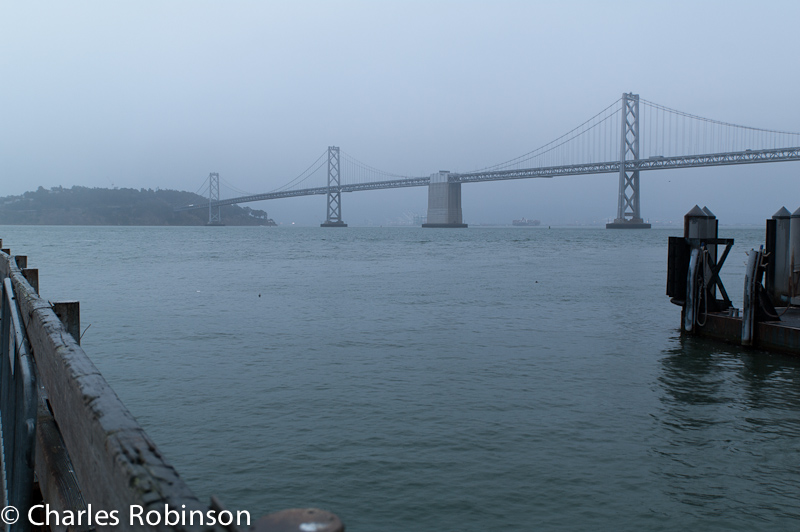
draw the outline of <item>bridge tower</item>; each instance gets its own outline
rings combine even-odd
[[[328,178],[327,201],[327,214],[326,221],[319,226],[323,227],[348,227],[341,219],[341,198],[340,175],[340,152],[339,147],[333,146],[329,146],[328,151]]]
[[[639,96],[632,93],[623,93],[622,98],[621,130],[619,188],[617,216],[613,223],[606,224],[606,228],[613,229],[642,229],[651,227],[649,223],[645,223],[641,217],[640,208],[639,169],[629,171],[625,166],[626,161],[639,161]]]
[[[209,219],[206,225],[211,226],[222,226],[220,210],[220,206],[218,204],[213,206],[214,202],[219,202],[220,198],[219,187],[219,173],[209,173]]]

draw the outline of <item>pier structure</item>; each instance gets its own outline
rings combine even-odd
[[[733,245],[733,239],[718,238],[718,222],[709,209],[696,206],[686,214],[684,221],[684,237],[669,237],[667,292],[671,302],[681,307],[681,331],[686,334],[702,336],[740,345],[796,355],[800,355],[800,298],[794,295],[799,289],[800,267],[794,267],[791,254],[800,252],[800,209],[791,214],[784,206],[766,221],[766,243],[758,248],[747,251],[747,265],[744,283],[742,309],[734,308],[720,278],[719,273]],[[725,246],[718,259],[717,253],[720,246]]]
[[[774,304],[780,306],[788,304],[791,296],[790,284],[792,279],[790,256],[791,214],[785,207],[781,207],[767,222],[766,233],[767,253],[772,257],[769,261],[765,277],[765,287]],[[795,231],[796,237],[800,237],[800,231]]]
[[[262,532],[341,532],[345,529],[338,517],[329,512],[313,508],[284,510],[250,520],[248,511],[228,509],[214,496],[207,503],[198,499],[98,371],[80,345],[80,304],[76,301],[52,302],[39,296],[39,271],[29,267],[27,256],[13,255],[0,239],[0,321],[2,336],[0,367],[0,420],[2,439],[2,485],[0,489],[5,532],[28,532],[33,530],[30,517],[37,523],[45,521],[45,507],[61,516],[72,515],[70,522],[51,523],[49,530],[89,531]]]
[[[431,175],[428,187],[428,199],[427,220],[421,227],[434,228],[466,228],[467,224],[463,224],[461,201],[461,182],[450,182],[450,171],[441,171]]]

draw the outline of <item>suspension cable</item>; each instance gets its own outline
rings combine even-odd
[[[270,191],[271,192],[278,192],[286,190],[292,186],[300,184],[316,173],[326,161],[318,165],[319,162],[327,155],[328,151],[326,149],[307,169],[284,185]]]
[[[522,155],[501,163],[483,168],[476,172],[493,170],[510,166],[542,154],[537,152],[547,153],[552,150],[542,151],[561,140],[579,130],[599,117],[615,106],[620,105],[621,99],[618,99],[597,114],[571,130],[551,141],[541,146]],[[564,145],[563,141],[556,146]],[[577,138],[581,133],[571,138]],[[613,116],[617,111],[609,116]],[[606,120],[607,117],[602,120]]]

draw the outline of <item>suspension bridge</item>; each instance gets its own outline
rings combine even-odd
[[[653,170],[800,161],[800,133],[751,127],[714,120],[676,110],[644,99],[633,93],[624,93],[622,97],[586,121],[550,142],[511,160],[468,173],[441,171],[425,176],[407,176],[395,174],[369,166],[334,146],[330,146],[303,172],[283,186],[269,192],[220,199],[219,173],[211,173],[203,185],[209,202],[176,207],[176,211],[208,209],[210,225],[221,224],[220,206],[309,195],[325,195],[327,199],[327,215],[322,227],[347,227],[342,218],[342,193],[381,189],[428,186],[427,227],[464,227],[461,202],[461,185],[465,183],[592,174],[620,174],[616,219],[606,228],[650,228],[641,215],[640,172]]]

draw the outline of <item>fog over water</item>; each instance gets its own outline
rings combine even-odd
[[[400,175],[427,175],[438,170],[467,171],[505,161],[545,144],[596,114],[626,92],[689,113],[742,125],[789,131],[800,131],[800,103],[796,97],[799,3],[791,1],[752,2],[528,2],[524,1],[246,2],[181,1],[24,3],[0,1],[0,125],[1,195],[17,194],[43,186],[169,188],[197,191],[210,171],[223,177],[222,196],[273,190],[299,174],[332,144],[370,165]],[[708,205],[723,223],[759,223],[785,203],[793,211],[800,203],[793,193],[800,164],[777,164],[651,172],[642,175],[642,215],[652,222],[676,221],[695,203]],[[512,218],[538,218],[549,224],[602,223],[616,214],[617,176],[612,174],[464,185],[464,219],[470,223],[509,223]],[[351,193],[343,199],[343,218],[350,224],[386,224],[426,209],[425,188]],[[251,204],[283,223],[316,224],[326,215],[321,196]]]

